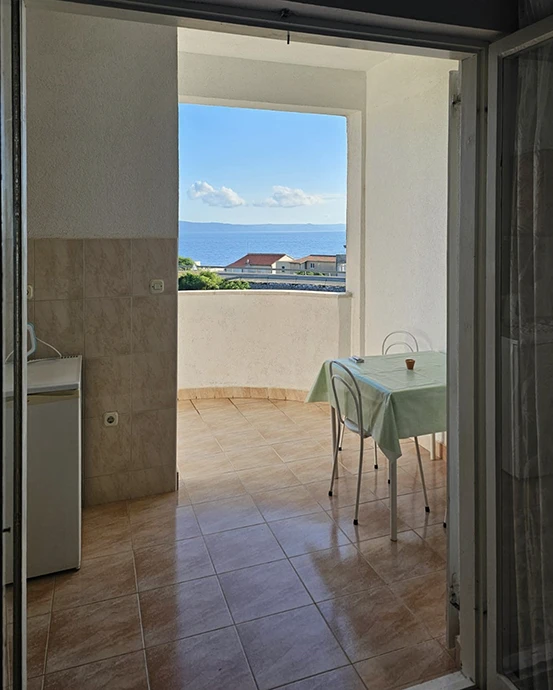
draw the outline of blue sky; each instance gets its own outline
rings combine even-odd
[[[347,154],[345,117],[199,105],[179,104],[179,149],[180,201],[179,216],[181,220],[243,224],[264,223],[345,223]]]

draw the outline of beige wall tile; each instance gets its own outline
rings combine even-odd
[[[176,466],[176,406],[170,409],[147,411],[134,414],[132,422],[132,445],[131,470],[156,467],[162,465],[169,465]]]
[[[162,353],[134,354],[132,364],[132,405],[133,413],[146,410],[169,408],[175,406],[177,393],[177,352],[172,352]]]
[[[160,494],[175,491],[176,487],[176,469],[174,466],[166,465],[157,467],[134,471],[131,471],[128,475],[128,484],[129,498],[139,498],[144,496]]]
[[[140,296],[150,295],[149,284],[152,279],[163,279],[165,284],[165,294],[176,294],[177,283],[178,239],[140,239],[132,241],[132,287],[133,295]]]
[[[83,354],[84,348],[83,319],[83,300],[47,300],[47,301],[34,301],[34,320],[36,331],[38,337],[54,346],[65,355],[74,355]],[[54,352],[39,343],[36,357],[48,357],[55,356]]]
[[[100,357],[110,355],[118,355],[129,354],[131,350],[131,298],[100,298],[85,300],[85,357]]]
[[[84,241],[84,293],[86,298],[105,297],[119,297],[131,295],[131,240],[107,239],[90,239]]]
[[[124,500],[130,498],[129,489],[129,472],[118,473],[89,478],[84,480],[84,499],[85,505],[90,506]]]
[[[103,475],[112,474],[129,470],[131,455],[131,419],[129,414],[119,416],[119,422],[117,426],[108,427],[104,426],[102,417],[98,417],[85,420],[84,425],[84,465],[85,477],[89,478]]]
[[[134,297],[132,305],[132,353],[176,351],[177,347],[177,295],[160,295],[149,297]]]
[[[34,288],[36,300],[71,299],[81,299],[83,295],[83,240],[47,239],[34,240],[35,281]]]
[[[86,359],[84,363],[84,411],[85,417],[94,417],[103,415],[106,411],[116,411],[120,414],[129,413],[131,408],[130,402],[131,382],[131,355],[115,355],[101,358]]]

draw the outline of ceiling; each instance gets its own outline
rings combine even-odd
[[[328,45],[319,45],[311,43],[299,43],[291,34],[291,43],[287,44],[285,32],[275,32],[276,37],[271,38],[214,31],[207,31],[190,28],[178,28],[178,52],[221,56],[273,62],[362,71],[366,71],[390,57],[390,53]]]

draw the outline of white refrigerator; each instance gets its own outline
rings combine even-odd
[[[78,356],[29,361],[27,372],[28,405],[27,428],[27,576],[32,577],[80,567],[81,556],[81,418],[82,358]],[[13,500],[13,458],[8,456],[6,470],[6,505],[4,533],[7,573],[11,582],[12,542],[11,520]],[[6,391],[8,398],[7,431],[12,434],[12,428],[9,371],[8,366]],[[13,446],[8,438],[7,449]]]

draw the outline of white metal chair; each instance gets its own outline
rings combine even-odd
[[[358,520],[364,453],[364,439],[371,437],[371,433],[364,429],[362,411],[362,398],[358,384],[353,374],[345,365],[340,362],[333,360],[329,366],[330,380],[334,399],[333,406],[335,408],[339,427],[335,436],[335,442],[333,450],[333,464],[329,495],[333,495],[334,484],[338,468],[339,455],[344,431],[346,427],[351,431],[359,436],[359,461],[355,511],[353,524],[358,526]],[[355,418],[352,418],[351,409],[351,402],[348,406],[348,399],[352,401],[355,409]],[[343,406],[341,407],[339,391],[345,393]]]
[[[419,345],[415,336],[410,332],[403,330],[398,330],[390,333],[384,338],[382,345],[382,355],[388,355],[391,349],[397,347],[406,348],[408,352],[414,353],[419,351]],[[430,512],[428,500],[425,480],[418,438],[414,437],[415,444],[423,491],[425,503],[425,508],[426,512]],[[375,443],[375,468],[378,469],[377,448]],[[432,434],[432,444],[435,445],[435,438]],[[406,352],[403,348],[402,352]]]

